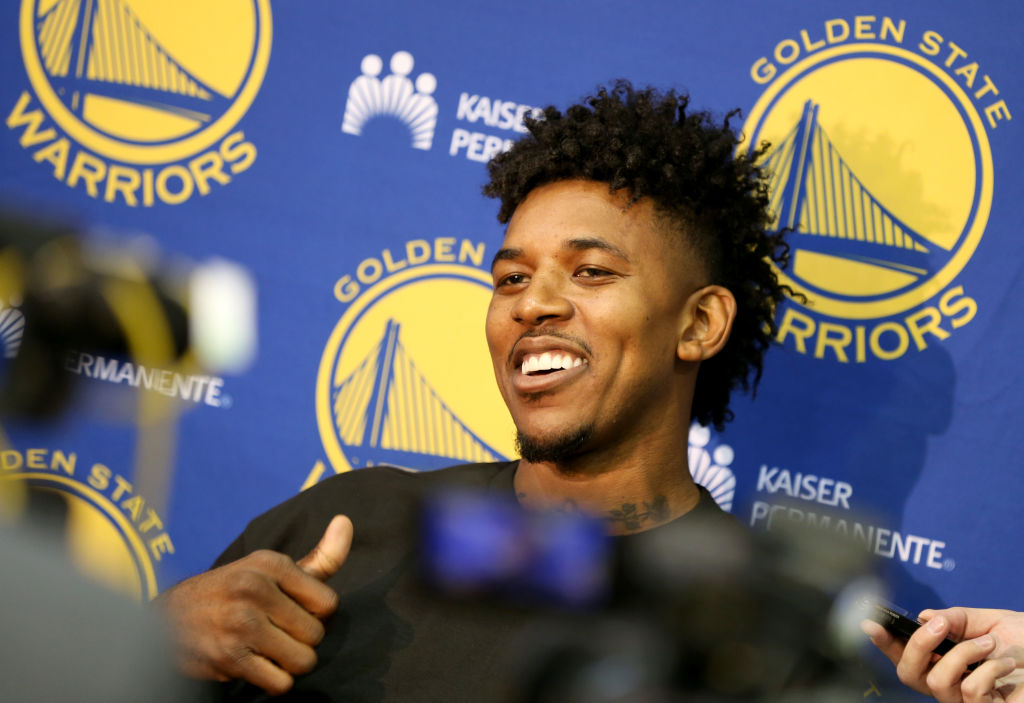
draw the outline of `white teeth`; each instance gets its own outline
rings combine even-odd
[[[521,365],[521,372],[525,375],[540,371],[566,369],[566,370],[586,364],[585,360],[579,357],[575,357],[567,352],[544,352],[538,355],[532,354],[524,358]]]

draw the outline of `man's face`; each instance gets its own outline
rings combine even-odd
[[[693,259],[681,238],[666,231],[648,199],[625,208],[628,198],[624,193],[610,194],[606,183],[579,180],[557,182],[534,189],[515,211],[493,266],[494,291],[487,315],[486,333],[498,385],[521,437],[536,446],[556,446],[572,437],[587,437],[580,450],[585,451],[625,441],[643,441],[644,434],[667,424],[687,423],[693,378],[686,382],[676,356],[687,298],[706,282],[701,265]]]

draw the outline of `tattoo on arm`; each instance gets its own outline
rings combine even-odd
[[[666,520],[669,516],[669,510],[666,496],[655,497],[651,502],[643,501],[641,511],[635,503],[623,503],[620,509],[609,511],[608,520],[613,523],[621,523],[627,531],[633,531],[641,529],[647,523],[657,523]]]

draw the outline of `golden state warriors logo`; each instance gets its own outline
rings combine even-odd
[[[320,365],[316,389],[316,410],[321,439],[331,467],[335,473],[373,465],[385,464],[427,471],[456,463],[499,460],[514,456],[514,429],[496,386],[483,331],[484,317],[491,293],[491,278],[484,266],[485,245],[442,236],[432,240],[411,240],[398,252],[385,249],[380,256],[366,259],[335,285],[335,297],[347,306],[328,341]],[[320,478],[325,468],[319,461],[307,480],[307,486]]]
[[[913,34],[906,20],[866,16],[827,21],[820,30],[802,30],[797,38],[780,40],[771,56],[755,61],[750,76],[767,87],[743,127],[749,144],[772,143],[766,158],[774,229],[789,228],[793,267],[779,277],[808,298],[804,309],[791,302],[782,313],[778,341],[804,353],[845,362],[896,358],[947,337],[974,317],[978,306],[957,280],[984,235],[993,197],[993,160],[987,132],[1010,115],[994,84],[962,48],[931,29]]]
[[[57,179],[96,198],[130,205],[181,204],[196,194],[205,195],[251,166],[257,150],[236,127],[260,89],[272,44],[269,0],[180,0],[170,3],[157,0],[22,0],[19,28],[23,60],[36,100],[25,90],[6,120],[10,130],[21,129],[20,143],[37,163],[49,165]]]
[[[174,545],[157,510],[140,494],[131,482],[102,463],[87,464],[74,452],[45,448],[30,448],[23,451],[12,449],[0,450],[0,479],[21,481],[32,492],[50,494],[67,505],[67,536],[70,555],[79,570],[98,581],[141,600],[148,600],[156,596],[159,589],[157,569],[165,554],[174,554]]]

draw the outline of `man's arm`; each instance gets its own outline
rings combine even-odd
[[[899,679],[909,687],[945,703],[973,703],[1001,701],[1008,703],[1024,703],[1024,613],[1006,610],[955,607],[942,610],[924,610],[919,617],[924,623],[906,642],[894,636],[877,623],[865,620],[862,627],[871,640],[896,666]],[[932,650],[947,636],[961,642],[940,658]],[[980,663],[973,672],[968,672],[968,665]]]
[[[321,540],[311,552],[297,562],[278,552],[262,550],[186,580],[161,594],[156,601],[166,612],[175,636],[179,668],[190,677],[217,680],[243,679],[273,694],[280,694],[292,688],[293,675],[307,673],[316,665],[315,647],[325,634],[321,621],[337,608],[338,596],[324,581],[338,570],[347,558],[353,535],[352,522],[346,517],[338,514],[328,525]]]

